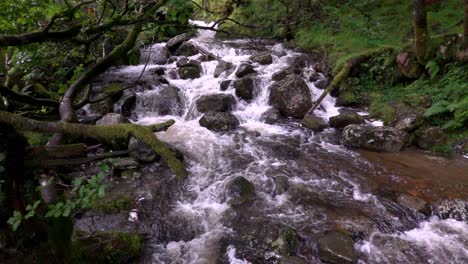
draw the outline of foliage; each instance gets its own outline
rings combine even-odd
[[[81,177],[75,178],[72,184],[72,188],[67,195],[66,199],[55,204],[48,205],[44,212],[39,212],[36,211],[41,203],[41,200],[35,201],[33,205],[29,205],[25,208],[27,213],[23,215],[20,211],[15,211],[12,217],[8,221],[8,223],[15,232],[23,221],[35,216],[40,213],[40,217],[53,218],[68,217],[82,210],[90,208],[100,198],[104,198],[106,185],[102,183],[106,172],[110,170],[109,166],[105,164],[101,164],[100,166],[102,170],[101,172],[89,178]]]

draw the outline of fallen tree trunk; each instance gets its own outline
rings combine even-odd
[[[60,159],[35,159],[25,158],[25,166],[44,168],[50,168],[54,167],[63,166],[79,165],[92,162],[98,160],[126,155],[130,152],[126,150],[124,151],[116,151],[97,155],[89,157]]]
[[[105,126],[95,125],[88,125],[71,123],[57,122],[47,122],[34,120],[15,115],[4,111],[0,111],[0,123],[8,124],[19,130],[32,131],[46,133],[58,133],[67,135],[93,138],[104,142],[108,142],[112,140],[127,140],[132,136],[145,142],[158,154],[166,161],[169,167],[178,178],[184,178],[188,175],[182,162],[176,158],[175,153],[165,144],[158,139],[154,134],[155,131],[162,131],[168,128],[175,123],[173,119],[159,124],[148,126],[144,126],[133,124],[122,124]]]

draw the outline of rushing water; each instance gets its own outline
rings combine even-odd
[[[196,110],[195,102],[202,95],[220,93],[235,94],[233,88],[221,92],[219,87],[221,80],[236,79],[234,72],[228,76],[224,73],[217,79],[213,75],[217,60],[202,62],[203,71],[202,77],[192,80],[182,80],[171,74],[165,74],[170,84],[179,88],[184,100],[180,115],[159,115],[146,110],[141,102],[157,100],[158,91],[166,85],[156,85],[152,91],[139,91],[137,102],[137,123],[150,124],[173,118],[177,122],[168,131],[157,134],[160,139],[176,147],[184,153],[190,176],[184,182],[173,201],[167,214],[167,223],[173,221],[176,235],[154,240],[152,247],[152,263],[212,263],[225,262],[233,264],[248,263],[239,252],[247,252],[249,241],[243,241],[245,228],[256,226],[286,227],[294,229],[302,239],[301,256],[311,263],[321,263],[314,252],[317,238],[325,231],[338,227],[349,231],[353,236],[360,263],[468,263],[468,224],[451,219],[441,220],[436,217],[428,219],[422,215],[401,207],[390,199],[375,194],[369,182],[375,171],[374,165],[358,153],[338,145],[335,132],[332,128],[315,135],[300,126],[297,120],[287,120],[271,125],[262,122],[261,115],[270,108],[268,98],[272,74],[288,67],[290,59],[302,54],[284,48],[281,44],[263,46],[273,54],[273,63],[269,65],[257,65],[256,96],[250,103],[239,99],[233,113],[240,121],[240,128],[227,133],[217,133],[200,126],[198,122],[202,115]],[[249,47],[250,40],[237,40],[221,41],[214,38],[214,32],[201,31],[190,41],[235,65],[245,61],[257,51]],[[234,212],[228,203],[225,190],[228,182],[238,176],[244,177],[254,184],[257,194],[253,206]],[[340,109],[336,107],[334,98],[327,96],[317,114],[325,119],[338,114]],[[145,65],[118,68],[114,73],[129,76],[138,76]],[[267,250],[264,254],[264,263],[276,263],[281,256]],[[177,69],[176,62],[162,66],[149,64],[146,69],[164,67],[167,73]],[[322,92],[305,78],[315,100]],[[288,189],[282,186],[280,179],[286,179]],[[151,49],[156,50],[164,44],[157,44]],[[313,67],[304,69],[313,73]],[[198,60],[199,54],[190,58]],[[244,245],[242,250],[235,245]]]

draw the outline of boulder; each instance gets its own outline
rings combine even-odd
[[[273,62],[272,55],[268,52],[260,52],[262,53],[255,54],[251,56],[250,57],[249,59],[262,65],[267,65],[272,63]]]
[[[185,42],[191,39],[191,35],[187,33],[183,33],[183,34],[176,36],[169,40],[166,44],[166,47],[170,50],[168,51],[174,52]]]
[[[220,85],[220,90],[224,91],[228,89],[232,82],[232,80],[225,80],[221,82]]]
[[[331,117],[329,121],[331,127],[341,129],[349,125],[354,124],[363,124],[365,123],[365,119],[363,117],[356,113],[343,113],[336,116]]]
[[[331,81],[327,78],[322,78],[318,79],[318,80],[314,82],[315,87],[317,87],[317,88],[322,90],[327,88],[329,86],[330,82]]]
[[[158,91],[150,91],[142,94],[138,96],[136,104],[139,111],[144,112],[155,113],[159,115],[181,115],[183,110],[182,105],[183,102],[181,97],[179,88],[172,86],[167,86]]]
[[[120,112],[123,116],[128,117],[130,117],[135,108],[136,104],[136,99],[137,99],[135,94],[131,94],[122,99],[122,103],[120,106]]]
[[[423,118],[421,114],[417,113],[402,113],[398,115],[398,116],[391,124],[391,126],[395,127],[397,129],[402,130],[408,132],[410,132],[418,128],[423,122]]]
[[[226,112],[232,110],[232,109],[236,103],[235,97],[229,94],[213,94],[211,95],[205,95],[200,97],[196,102],[196,104],[198,111],[203,113],[210,112]]]
[[[238,119],[233,115],[231,113],[223,112],[208,112],[200,119],[199,124],[204,127],[210,130],[217,131],[228,131],[234,129],[238,127],[240,123]]]
[[[147,163],[155,161],[160,159],[160,157],[151,147],[151,146],[144,142],[136,138],[132,137],[131,136],[128,146],[129,153],[130,157],[131,157],[141,162]]]
[[[280,81],[284,80],[287,76],[295,74],[296,75],[298,75],[302,72],[299,70],[291,68],[288,68],[277,72],[272,75],[272,80],[275,81]]]
[[[241,79],[235,80],[233,86],[234,86],[236,95],[240,98],[248,101],[253,99],[254,95],[254,91],[255,85],[254,79],[246,77]]]
[[[122,115],[121,114],[111,113],[106,114],[106,115],[96,122],[97,125],[115,125],[120,124],[129,123],[128,119]]]
[[[175,55],[180,56],[186,56],[188,57],[193,56],[199,53],[198,48],[193,44],[187,41],[186,41],[181,44],[181,46],[175,51]]]
[[[318,253],[319,257],[322,261],[326,263],[339,264],[350,264],[357,263],[357,258],[356,253],[354,249],[354,243],[351,237],[342,232],[334,231],[322,237],[318,241]]]
[[[220,61],[217,65],[214,72],[214,77],[217,78],[224,72],[226,71],[227,72],[226,76],[230,75],[233,72],[234,68],[233,64],[229,62],[224,61]]]
[[[226,188],[226,194],[229,198],[228,203],[232,206],[237,206],[251,204],[255,198],[256,195],[255,190],[255,186],[249,181],[243,177],[240,176],[233,179],[227,183]]]
[[[166,64],[168,60],[171,56],[171,54],[169,50],[166,46],[158,46],[156,47],[152,47],[151,50],[145,50],[142,57],[140,62],[141,64],[145,64],[148,60],[148,56],[150,56],[150,60],[149,61],[151,64],[162,65]]]
[[[105,99],[98,102],[89,104],[89,108],[90,114],[97,117],[101,117],[107,114],[108,113],[113,111],[113,102],[112,98],[109,97]],[[93,98],[95,100],[100,98]]]
[[[270,95],[269,100],[271,105],[275,107],[284,115],[290,117],[296,118],[300,118],[304,117],[308,110],[311,108],[312,104],[311,96],[309,88],[305,82],[298,76],[290,75],[282,81],[274,83],[270,88]]]
[[[235,73],[238,78],[241,78],[247,75],[251,74],[255,74],[256,72],[253,66],[249,64],[245,63],[241,63],[237,68],[236,73]]]
[[[328,128],[328,124],[326,121],[312,113],[307,113],[301,122],[301,125],[316,132],[318,132],[322,131],[327,128]]]
[[[200,73],[202,71],[202,67],[200,62],[195,60],[190,60],[186,57],[182,57],[182,58],[178,60],[176,64],[178,68],[189,67],[193,67],[199,69]]]
[[[157,67],[159,68],[155,68],[148,70],[149,74],[154,75],[161,76],[165,74],[165,69],[161,67]]]
[[[395,60],[399,69],[404,76],[409,79],[415,79],[420,77],[423,70],[421,66],[417,61],[415,54],[411,52],[404,52],[397,55],[396,60]]]
[[[423,149],[429,150],[434,147],[445,143],[446,137],[445,133],[442,128],[434,126],[433,127],[429,127],[421,130],[417,135],[417,139],[416,141],[418,146]]]
[[[358,148],[381,152],[398,152],[404,147],[408,136],[407,133],[394,128],[385,126],[381,127],[376,127],[369,125],[350,125],[345,127],[341,135],[340,142],[347,147]]]
[[[273,108],[270,108],[261,115],[261,120],[266,123],[269,124],[273,124],[277,122],[281,117],[281,115],[280,111],[276,108],[272,107]]]
[[[179,68],[178,72],[181,79],[193,79],[200,78],[201,74],[201,72],[199,68],[193,67],[181,67],[183,68]]]

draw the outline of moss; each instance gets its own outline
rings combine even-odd
[[[441,156],[448,157],[452,156],[454,152],[454,149],[452,145],[448,144],[444,144],[440,145],[437,145],[431,148],[431,151],[436,154]]]
[[[90,236],[85,236],[87,235],[75,233],[75,238],[72,244],[72,254],[74,263],[84,263],[121,264],[131,263],[137,260],[141,256],[143,249],[143,240],[140,234],[124,232],[97,232]]]
[[[42,146],[46,145],[51,135],[49,134],[38,133],[36,132],[25,131],[21,133],[23,134],[30,146]]]
[[[338,101],[340,105],[346,106],[350,106],[355,105],[358,103],[358,99],[356,95],[351,91],[343,91],[339,93]]]
[[[122,211],[130,211],[135,205],[135,203],[131,196],[125,195],[124,196],[116,198],[109,198],[99,201],[97,201],[95,205],[95,209],[103,213],[108,214],[118,213]]]
[[[105,94],[109,95],[117,93],[123,90],[123,88],[122,84],[116,83],[111,83],[104,88],[102,92]]]
[[[380,97],[375,97],[374,95],[374,99],[371,99],[369,110],[370,114],[374,117],[379,118],[383,120],[385,124],[387,124],[394,120],[396,116],[396,113],[392,106],[391,106],[387,103],[383,101],[382,101]]]

